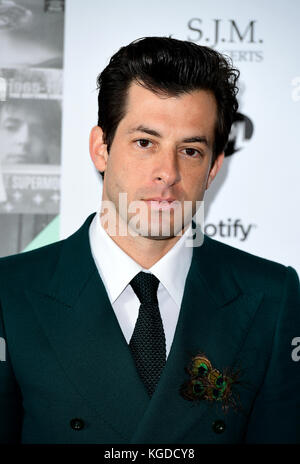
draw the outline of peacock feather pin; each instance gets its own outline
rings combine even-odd
[[[228,411],[229,407],[233,407],[235,410],[239,409],[239,398],[237,393],[233,394],[233,386],[239,383],[240,371],[227,368],[222,372],[213,366],[211,362],[204,353],[200,353],[193,356],[189,364],[185,369],[186,373],[189,375],[189,380],[180,386],[180,393],[183,398],[190,401],[200,401],[205,400],[211,402],[217,402],[221,405],[224,412]]]

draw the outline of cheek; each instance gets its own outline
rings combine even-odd
[[[108,186],[115,190],[120,188],[126,178],[126,174],[124,171],[124,167],[121,161],[115,157],[113,153],[109,153],[106,166],[105,178],[106,176]]]
[[[35,137],[31,137],[33,138],[29,139],[29,144],[31,145],[32,149],[34,149],[36,150],[44,147],[44,145],[41,139]]]
[[[118,201],[118,195],[122,192],[127,190],[124,187],[124,178],[126,178],[122,172],[122,168],[120,165],[118,168],[118,164],[111,160],[109,154],[104,178],[106,193],[109,199],[117,203]]]
[[[106,171],[107,171],[108,177],[110,183],[119,186],[126,186],[130,187],[135,180],[135,179],[139,178],[138,166],[133,163],[126,155],[126,147],[121,147],[116,151],[111,151],[109,155],[108,155]]]
[[[14,137],[14,133],[10,133],[4,130],[0,130],[0,132],[1,146],[3,143],[6,144],[11,141]]]
[[[15,142],[14,137],[13,137],[10,135],[4,134],[0,132],[0,141],[1,139],[0,153],[5,154],[14,146]]]
[[[196,169],[194,170],[189,170],[189,171],[185,173],[184,180],[184,189],[188,195],[193,195],[191,196],[196,197],[200,195],[205,189],[207,181],[208,176],[208,172],[206,170],[202,169]]]

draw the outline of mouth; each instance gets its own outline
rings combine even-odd
[[[5,162],[9,164],[16,164],[24,162],[26,159],[27,153],[23,153],[21,154],[8,154],[5,159]]]
[[[163,210],[167,210],[175,208],[179,203],[176,199],[171,198],[167,199],[157,198],[151,198],[150,199],[146,199],[142,200],[144,201],[153,209]]]

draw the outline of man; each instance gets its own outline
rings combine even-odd
[[[0,160],[2,164],[60,164],[60,133],[61,113],[58,101],[28,100],[15,99],[2,103],[0,107],[0,137],[1,141],[0,152]]]
[[[103,191],[100,212],[89,217],[79,231],[67,239],[35,251],[0,260],[0,274],[2,361],[0,365],[0,436],[2,442],[44,443],[299,443],[299,365],[291,355],[300,320],[298,276],[293,269],[246,253],[203,236],[194,220],[205,192],[222,166],[224,151],[237,106],[236,96],[238,72],[217,52],[195,44],[168,38],[144,38],[120,49],[99,77],[99,119],[90,136],[90,153],[96,169],[103,174]]]

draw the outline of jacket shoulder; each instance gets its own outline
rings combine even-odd
[[[56,276],[59,268],[58,264],[63,261],[63,271],[69,274],[71,265],[78,265],[78,262],[82,263],[82,261],[87,254],[89,247],[88,230],[95,213],[93,213],[85,220],[84,224],[69,237],[31,251],[18,254],[2,258],[0,258],[0,285],[4,291],[7,287],[14,288],[18,288],[17,286],[25,288],[35,286],[43,286],[48,284],[50,279]],[[74,261],[74,255],[78,256],[78,259]]]
[[[227,269],[230,269],[233,274],[242,287],[249,288],[249,284],[254,289],[267,291],[271,290],[273,294],[277,291],[281,292],[283,283],[290,275],[295,282],[300,282],[297,273],[291,266],[287,266],[272,260],[267,259],[239,249],[209,237],[205,235],[205,243],[208,255],[210,256],[210,260],[217,262],[223,261]]]
[[[86,241],[90,224],[95,215],[95,212],[88,217],[78,230],[72,233],[69,237],[31,251],[0,258],[0,283],[4,276],[13,274],[15,278],[19,276],[24,277],[29,273],[31,278],[35,276],[42,277],[44,273],[46,276],[54,272],[57,263],[64,245],[67,244],[69,249],[71,257],[75,249],[81,248],[82,243]]]
[[[66,240],[62,240],[39,248],[34,250],[12,255],[6,257],[0,258],[0,283],[16,283],[16,281],[24,283],[28,282],[32,283],[37,279],[47,278],[55,268],[60,252],[62,244]]]

